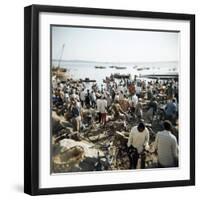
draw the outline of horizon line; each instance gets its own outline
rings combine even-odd
[[[154,63],[158,62],[156,63],[163,62],[180,62],[177,60],[171,60],[159,61],[161,60],[157,61],[159,60],[155,61],[100,61],[88,60],[76,59],[72,59],[68,60],[64,59],[60,60],[60,59],[56,59],[52,58],[52,61],[59,61],[59,60],[62,62],[73,62],[71,61],[76,62],[86,62],[101,63]]]

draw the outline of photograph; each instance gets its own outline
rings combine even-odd
[[[161,170],[172,168],[179,168],[179,82],[180,48],[180,31],[174,30],[162,30],[130,28],[117,28],[50,24],[50,31],[50,106],[50,135],[51,139],[50,150],[50,174],[67,173],[78,173],[116,172],[128,170],[132,173],[142,170]]]
[[[37,5],[29,5],[25,10],[24,32],[25,36],[24,69],[24,109],[25,113],[24,142],[24,179],[25,193],[33,195],[109,191],[182,186],[195,185],[195,18],[194,14],[156,12],[143,11],[61,6]]]

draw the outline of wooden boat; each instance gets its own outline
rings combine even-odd
[[[88,78],[83,79],[85,80],[80,79],[80,82],[96,82],[96,80],[92,80]]]
[[[119,67],[117,66],[114,68],[119,69],[126,69],[128,67]]]
[[[148,70],[150,69],[150,67],[141,67],[136,69],[139,71],[146,70]]]
[[[146,78],[154,79],[165,80],[171,79],[178,80],[178,73],[174,72],[175,73],[170,72],[172,73],[164,74],[150,74],[141,76],[141,77]]]
[[[136,69],[137,67],[137,65],[133,66],[133,69]]]
[[[119,79],[129,79],[130,78],[130,74],[121,74],[117,73],[113,75],[114,78]]]
[[[95,66],[95,68],[100,69],[106,69],[106,67],[104,66]]]
[[[106,79],[103,79],[103,83],[109,83],[114,81],[113,76],[109,77],[106,77]]]

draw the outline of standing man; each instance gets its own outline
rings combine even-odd
[[[164,130],[160,132],[158,132],[156,137],[154,146],[154,150],[157,151],[158,157],[158,167],[162,167],[160,168],[167,167],[177,167],[178,165],[178,146],[176,138],[171,132],[172,128],[171,122],[167,120],[163,122]]]
[[[103,125],[104,124],[105,126],[106,122],[107,110],[106,111],[107,107],[107,101],[105,96],[102,96],[101,102],[100,105],[101,121]]]
[[[136,93],[134,93],[131,100],[131,113],[134,117],[136,107],[138,102],[138,95],[137,97]]]
[[[94,91],[92,91],[90,95],[91,100],[91,104],[94,109],[96,105],[96,95]]]
[[[84,87],[80,93],[80,98],[82,109],[84,107],[85,97],[86,93],[85,95]]]
[[[98,114],[98,122],[101,123],[101,106],[102,102],[101,95],[97,96],[97,102],[96,100]]]
[[[74,102],[73,100],[72,104],[72,108],[71,113],[72,117],[73,131],[77,131],[78,132],[80,131],[81,121],[80,108],[75,100]]]
[[[155,97],[153,97],[150,102],[148,106],[147,117],[148,119],[152,124],[153,120],[153,119],[158,109],[158,104]]]
[[[166,105],[165,110],[166,121],[167,120],[171,120],[169,121],[174,122],[176,119],[177,110],[178,110],[177,108],[176,101],[177,100],[173,99]]]
[[[88,88],[87,93],[85,97],[85,104],[87,109],[89,109],[91,104],[91,99],[89,90]]]
[[[144,148],[148,147],[149,141],[149,132],[147,128],[145,126],[143,122],[140,122],[138,126],[134,126],[131,130],[128,141],[127,146],[129,147],[129,151],[130,167],[132,169],[136,169],[138,160],[142,153],[144,149]],[[142,168],[144,167],[143,165]]]

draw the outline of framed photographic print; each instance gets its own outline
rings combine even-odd
[[[91,8],[33,5],[25,8],[25,26],[24,30],[25,42],[25,52],[24,61],[25,77],[24,160],[24,192],[33,195],[84,192],[116,190],[148,188],[195,185],[195,16],[191,14],[183,14],[122,10],[101,9]]]

